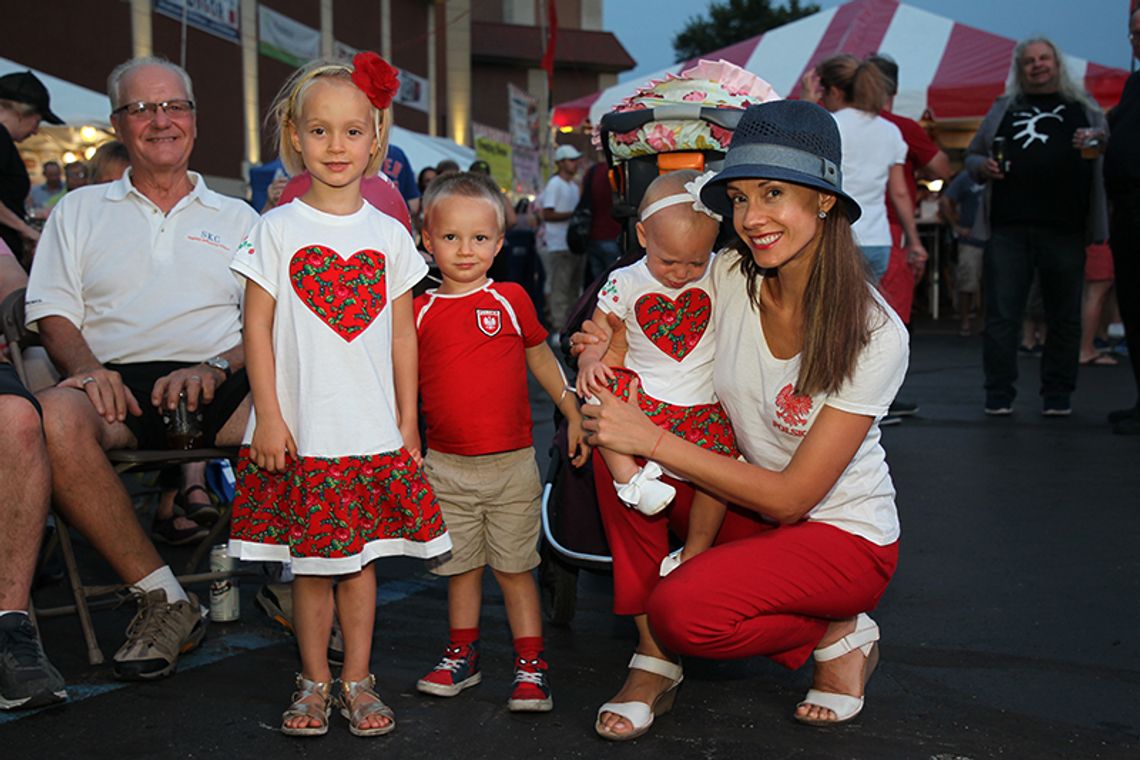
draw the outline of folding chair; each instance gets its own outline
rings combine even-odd
[[[85,585],[79,573],[71,538],[65,521],[53,510],[56,522],[52,543],[58,540],[75,604],[37,609],[37,616],[44,618],[76,613],[79,618],[87,649],[89,664],[103,664],[104,657],[98,645],[90,615],[93,605],[88,603],[89,598],[114,594],[124,589],[124,584],[102,585]],[[116,473],[122,475],[132,471],[145,471],[189,463],[219,459],[237,460],[237,447],[201,448],[178,451],[117,449],[106,453]],[[12,363],[21,381],[27,384],[27,374],[22,352],[38,342],[38,337],[25,328],[25,291],[21,289],[10,294],[0,304],[0,321],[10,352]],[[195,573],[207,553],[229,524],[232,504],[222,504],[221,512],[211,531],[199,543],[178,579],[183,584],[207,582],[231,577],[241,572],[219,572]],[[97,604],[106,607],[117,602],[113,600]]]

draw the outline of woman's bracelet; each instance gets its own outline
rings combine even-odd
[[[648,457],[649,460],[653,460],[655,456],[658,447],[663,439],[665,435],[666,431],[662,429],[657,440],[654,445]]]
[[[572,386],[565,385],[562,387],[562,391],[557,403],[559,405],[564,401],[565,397],[568,392],[577,394],[576,388]]]

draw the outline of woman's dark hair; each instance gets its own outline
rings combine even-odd
[[[438,175],[437,169],[433,166],[422,168],[417,177],[417,185],[422,195],[426,190],[431,181]],[[424,179],[429,172],[432,174],[431,180]]]
[[[800,354],[801,361],[795,392],[806,395],[835,392],[853,375],[860,352],[868,344],[873,327],[870,321],[871,311],[879,308],[870,290],[867,264],[853,238],[850,222],[837,204],[825,220],[803,299],[803,336]],[[746,244],[738,237],[731,247],[740,254],[739,267],[747,282],[747,294],[758,312],[762,310],[760,287],[763,277],[778,276],[778,272],[761,268],[755,261]]]

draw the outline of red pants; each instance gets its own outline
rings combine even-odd
[[[893,243],[887,270],[879,284],[879,289],[885,300],[896,312],[905,324],[910,324],[912,306],[916,287],[915,274],[908,261],[908,250],[900,246],[904,236],[901,226],[891,225]],[[929,265],[934,267],[934,261],[930,260]]]
[[[830,622],[874,609],[897,565],[898,543],[882,547],[830,525],[807,521],[780,528],[761,521],[756,514],[730,506],[714,548],[687,562],[664,579],[658,578],[659,564],[668,549],[668,528],[684,537],[691,500],[691,485],[679,484],[677,501],[662,514],[650,518],[619,503],[607,479],[598,490],[601,513],[613,558],[616,615],[647,613],[655,636],[666,649],[679,654],[716,659],[732,659],[763,655],[788,668],[800,668],[820,641]],[[594,459],[598,480],[608,476]]]

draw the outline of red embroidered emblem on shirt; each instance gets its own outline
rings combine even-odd
[[[789,382],[779,392],[776,398],[777,416],[786,424],[797,427],[805,425],[812,409],[812,397],[805,395],[795,394],[793,385]]]
[[[660,293],[649,293],[640,297],[636,302],[635,311],[638,324],[650,341],[666,354],[679,362],[695,349],[708,326],[711,312],[711,300],[706,292],[698,288],[685,290],[675,301]]]
[[[481,332],[489,337],[493,337],[500,332],[502,325],[501,319],[502,315],[501,310],[495,309],[476,309],[476,317],[477,325]]]
[[[302,301],[312,312],[346,341],[350,342],[360,335],[384,309],[387,301],[386,295],[385,258],[383,253],[368,249],[357,251],[347,259],[342,259],[335,250],[321,245],[311,245],[298,250],[291,258],[289,272],[293,288]]]

